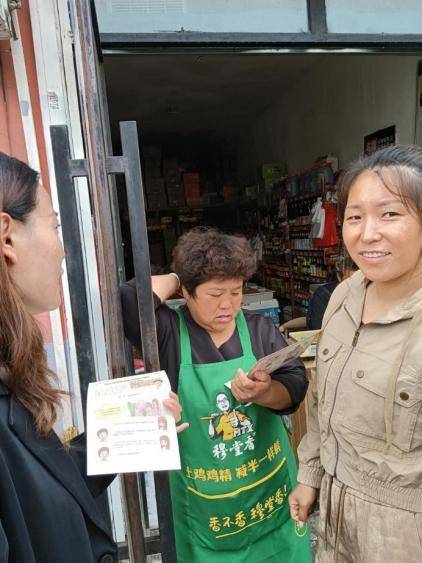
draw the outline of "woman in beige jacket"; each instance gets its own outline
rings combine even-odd
[[[343,237],[348,253],[361,270],[336,288],[325,314],[318,347],[316,376],[311,390],[309,428],[299,447],[299,464],[298,485],[289,498],[292,517],[304,523],[313,509],[319,488],[321,512],[317,562],[406,563],[422,561],[422,220],[422,149],[410,146],[394,146],[383,149],[351,166],[345,175],[339,190],[339,209],[343,222]]]

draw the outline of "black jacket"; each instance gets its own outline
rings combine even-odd
[[[93,498],[100,494],[110,482],[110,477],[90,478],[85,477],[85,436],[78,437],[68,450],[64,448],[57,436],[53,433],[47,437],[41,437],[35,432],[33,417],[10,393],[6,385],[0,382],[0,563],[113,563],[117,561],[117,551],[108,527]]]
[[[329,282],[316,289],[310,301],[307,316],[307,328],[310,330],[317,330],[321,329],[323,317],[329,301],[334,290],[338,284],[337,282]]]

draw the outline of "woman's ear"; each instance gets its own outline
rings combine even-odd
[[[9,214],[3,212],[0,215],[0,250],[6,261],[10,265],[15,265],[17,262],[17,257],[14,246],[13,241],[13,220]]]

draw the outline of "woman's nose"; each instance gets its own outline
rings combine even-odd
[[[361,238],[363,242],[370,242],[380,240],[382,236],[380,230],[378,222],[375,218],[368,218],[362,222],[361,234]]]
[[[231,307],[231,303],[229,298],[225,298],[220,301],[220,308],[223,309],[227,309]]]

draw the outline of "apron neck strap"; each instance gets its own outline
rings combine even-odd
[[[181,364],[192,364],[192,356],[190,339],[183,312],[181,308],[177,308],[176,311],[179,317],[180,338],[181,346]],[[249,331],[243,311],[241,308],[236,316],[236,326],[238,331],[243,354],[243,356],[254,356],[252,348],[251,340]]]
[[[180,307],[176,309],[176,311],[179,317],[180,341],[181,343],[181,364],[192,364],[192,357],[190,340],[183,312]]]
[[[247,325],[243,310],[240,309],[236,317],[236,324],[238,331],[242,349],[244,356],[254,356],[252,348],[250,333]]]

